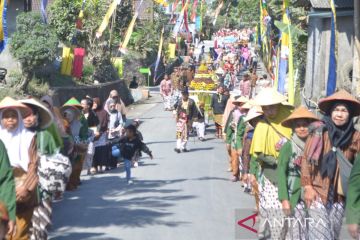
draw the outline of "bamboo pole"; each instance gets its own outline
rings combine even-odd
[[[353,93],[357,95],[356,96],[360,97],[360,0],[354,0],[354,45],[353,74]]]

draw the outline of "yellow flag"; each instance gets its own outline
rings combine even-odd
[[[170,43],[168,48],[169,50],[169,57],[170,59],[174,59],[176,57],[175,53],[176,55],[176,44],[172,43]]]
[[[115,11],[118,4],[118,1],[116,0],[114,0],[109,7],[108,11],[107,11],[101,24],[97,32],[96,31],[96,35],[98,38],[102,36],[103,31],[106,29],[109,23],[109,21],[114,12]]]
[[[71,48],[65,47],[63,47],[62,61],[61,66],[61,74],[71,76],[72,71],[73,61],[74,56],[71,50]]]
[[[288,102],[293,105],[295,101],[295,90],[294,75],[293,54],[293,50],[291,34],[290,27],[291,23],[286,12],[289,6],[289,2],[288,0],[284,0],[283,5],[283,21],[288,27],[288,34],[287,34],[283,32],[282,35],[282,47],[289,50],[288,51]]]
[[[117,69],[119,77],[122,77],[123,75],[123,59],[119,57],[115,57],[111,59],[112,61],[113,66]]]
[[[120,48],[123,50],[125,50],[128,44],[133,31],[133,30],[137,17],[138,14],[136,12],[132,20],[129,25],[128,29],[127,29],[125,37]]]

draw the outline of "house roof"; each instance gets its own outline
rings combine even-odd
[[[328,0],[310,0],[311,4],[313,8],[322,9],[329,9],[331,8],[330,4]],[[334,0],[334,1],[336,8],[354,8],[354,0]]]

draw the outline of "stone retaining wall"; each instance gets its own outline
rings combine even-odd
[[[51,94],[53,98],[55,106],[60,106],[66,102],[66,101],[72,97],[74,97],[80,101],[83,98],[87,95],[94,97],[99,97],[103,103],[108,98],[110,91],[114,89],[118,91],[121,98],[126,105],[130,105],[134,101],[128,88],[123,80],[120,80],[112,82],[106,83],[90,86],[65,87],[51,87]]]

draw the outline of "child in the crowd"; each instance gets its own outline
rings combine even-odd
[[[139,119],[135,119],[133,122],[133,124],[136,128],[137,129],[136,132],[136,137],[141,141],[143,141],[143,136],[141,132],[139,131],[140,121]],[[142,156],[141,151],[137,151],[134,156],[132,160],[133,164],[133,167],[137,168],[139,165],[138,163],[141,156]]]
[[[110,99],[108,102],[109,116],[109,123],[108,127],[109,131],[108,139],[113,139],[122,135],[122,131],[123,129],[124,123],[121,112],[119,112],[116,108],[116,103],[114,100]]]
[[[185,112],[180,112],[178,115],[178,119],[176,125],[176,134],[177,142],[175,150],[178,154],[179,153],[182,151],[187,151],[185,147],[187,142],[188,136],[187,122],[188,122],[187,116]]]
[[[193,128],[195,128],[197,132],[197,135],[200,141],[204,141],[205,131],[205,115],[204,102],[199,102],[199,108],[198,106],[197,117],[196,115],[195,120],[193,123]]]
[[[149,155],[152,160],[154,158],[153,157],[152,153],[146,145],[137,137],[136,132],[137,131],[135,126],[133,125],[129,125],[126,129],[126,136],[121,139],[119,143],[120,147],[120,153],[124,160],[126,175],[126,179],[129,185],[130,184],[132,183],[131,176],[131,161],[136,153],[138,151],[142,151]]]

